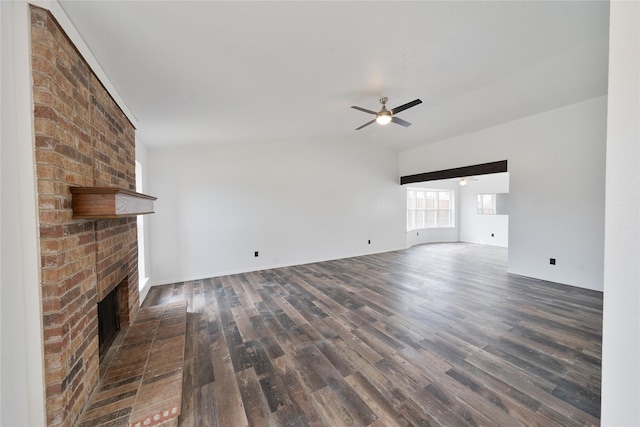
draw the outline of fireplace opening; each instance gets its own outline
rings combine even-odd
[[[102,356],[110,346],[120,328],[120,313],[118,300],[119,286],[113,289],[102,301],[98,302],[98,324],[99,346],[99,355]]]

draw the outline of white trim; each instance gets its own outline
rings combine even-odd
[[[42,325],[42,310],[40,286],[40,258],[37,189],[35,175],[33,108],[32,74],[31,69],[30,17],[28,3],[20,1],[13,4],[13,35],[14,79],[16,95],[16,126],[18,157],[18,181],[20,200],[22,248],[24,304],[24,317],[26,332],[25,341],[26,347],[27,385],[29,413],[25,415],[28,425],[44,425],[46,421],[46,413],[44,379],[44,351]]]
[[[23,273],[25,298],[26,344],[27,373],[30,412],[28,416],[30,425],[45,425],[46,415],[44,379],[44,350],[42,324],[42,308],[40,286],[40,256],[37,187],[35,176],[34,140],[32,74],[31,65],[30,20],[28,7],[16,6],[14,10],[14,46],[23,46],[14,52],[16,99],[16,108],[19,116],[17,132],[18,139],[20,201],[22,217],[23,257],[24,266]]]
[[[146,277],[139,281],[139,304],[141,307],[151,287],[149,283],[149,279],[150,278]]]
[[[3,7],[0,3],[0,166],[2,163],[2,131],[1,133],[3,116],[2,107],[3,103],[2,98],[2,28],[3,27],[2,20],[2,13]],[[0,379],[4,377],[2,373],[2,317],[0,314]],[[2,305],[2,273],[2,267],[3,259],[1,245],[0,243],[0,308]],[[0,218],[2,218],[2,175],[0,172]],[[2,408],[3,404],[2,393],[2,386],[0,381],[0,421],[2,421]],[[2,223],[0,220],[0,242],[2,241]]]

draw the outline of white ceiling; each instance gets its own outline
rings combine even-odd
[[[602,95],[607,93],[608,28],[608,2],[556,1],[443,1],[316,2],[174,1],[58,1],[138,121],[137,137],[149,147],[183,144],[234,144],[288,139],[305,141],[358,140],[402,150],[491,126]],[[348,107],[354,104],[377,112],[381,96],[389,97],[388,107],[395,107],[419,97],[424,103],[400,113],[398,117],[413,123],[411,127],[372,125],[358,131],[354,129],[374,117]]]

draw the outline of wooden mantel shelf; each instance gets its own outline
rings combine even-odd
[[[73,218],[98,219],[107,219],[134,216],[144,214],[154,213],[154,202],[157,198],[155,197],[120,188],[104,187],[69,187],[72,195]]]

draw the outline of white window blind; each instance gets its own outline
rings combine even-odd
[[[443,190],[431,190],[425,189],[409,188],[407,191],[407,231],[415,229],[428,228],[448,228],[454,226],[454,195],[453,191]]]

